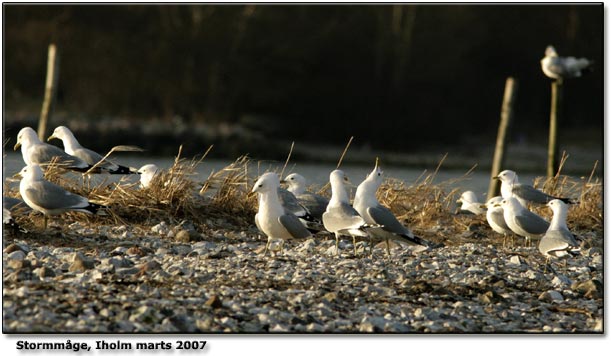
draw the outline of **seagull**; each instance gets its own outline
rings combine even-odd
[[[538,215],[528,210],[514,197],[510,197],[502,199],[501,204],[503,211],[503,216],[508,227],[517,235],[525,237],[528,243],[533,238],[537,238],[545,234],[550,225],[550,224]]]
[[[103,160],[103,156],[89,149],[82,147],[73,134],[66,126],[59,126],[54,130],[52,135],[48,137],[47,141],[54,139],[60,139],[63,143],[65,152],[73,156],[80,158],[88,164],[92,166]],[[108,160],[104,160],[98,167],[111,174],[133,174],[137,171],[128,167],[116,164]]]
[[[561,81],[566,78],[572,78],[581,77],[582,70],[584,70],[591,66],[593,62],[585,58],[565,57],[559,57],[554,47],[550,45],[546,47],[545,57],[541,59],[541,67],[543,72],[547,77]]]
[[[137,173],[141,174],[140,175],[140,188],[146,188],[150,187],[152,181],[155,176],[158,172],[158,167],[154,164],[147,164],[138,169]]]
[[[354,254],[356,255],[356,236],[366,237],[370,236],[367,232],[371,227],[349,203],[349,197],[343,182],[349,182],[347,177],[343,171],[339,170],[335,170],[330,173],[330,180],[332,195],[325,212],[322,216],[324,227],[330,232],[335,234],[336,240],[336,254],[339,254],[339,237],[342,235],[349,235],[353,237]]]
[[[26,165],[38,164],[39,165],[45,165],[51,163],[55,158],[60,166],[76,171],[85,172],[89,170],[92,166],[78,157],[73,156],[63,151],[57,147],[40,141],[35,131],[29,127],[24,127],[19,131],[17,138],[17,142],[14,147],[14,150],[21,146],[22,157]]]
[[[376,164],[373,170],[361,184],[357,188],[354,203],[354,207],[367,223],[371,225],[379,225],[381,228],[372,230],[370,234],[374,236],[384,238],[386,241],[388,255],[390,256],[390,251],[389,240],[391,239],[400,242],[427,247],[432,247],[431,243],[413,234],[411,230],[402,225],[396,218],[390,210],[380,204],[376,197],[376,193],[382,182],[383,178],[383,173],[376,160]]]
[[[22,178],[20,185],[20,193],[26,204],[33,210],[44,213],[44,227],[46,230],[47,224],[48,216],[58,215],[70,211],[75,211],[93,214],[96,214],[100,208],[107,208],[104,206],[90,202],[87,198],[70,192],[55,184],[43,179],[43,172],[39,165],[35,164],[31,164],[24,167],[19,173]]]
[[[460,211],[464,212],[468,212],[477,215],[483,214],[487,211],[482,207],[482,203],[478,202],[476,194],[472,191],[469,190],[462,193],[461,196],[457,201],[457,203],[461,203]]]
[[[281,249],[284,244],[284,240],[295,238],[304,238],[311,237],[311,234],[303,225],[296,216],[291,213],[286,211],[279,201],[278,192],[278,188],[280,185],[280,180],[277,173],[269,172],[262,175],[255,184],[252,193],[259,193],[259,203],[258,212],[255,216],[255,224],[268,238],[263,255],[265,255],[272,240],[277,239],[282,239]]]
[[[566,223],[568,208],[566,204],[560,200],[556,199],[551,201],[547,204],[553,211],[553,217],[548,229],[541,239],[538,245],[539,250],[548,260],[552,257],[559,258],[577,254],[580,249],[578,244],[573,235],[569,230]]]
[[[326,210],[329,201],[326,197],[306,191],[306,181],[304,177],[297,173],[292,173],[285,178],[281,183],[286,182],[288,185],[288,191],[294,194],[298,200],[305,208],[309,210],[311,215],[315,218],[320,221],[322,220],[322,215]]]
[[[489,199],[485,205],[486,209],[486,218],[489,225],[494,231],[504,236],[504,240],[503,245],[505,245],[505,241],[508,234],[513,234],[512,230],[508,227],[505,221],[503,209],[501,205],[502,197],[498,196]]]
[[[527,202],[533,202],[539,204],[545,204],[554,199],[558,199],[570,204],[574,202],[570,199],[551,196],[533,187],[534,186],[519,183],[517,174],[513,171],[509,170],[505,170],[501,172],[495,178],[501,180],[501,194],[504,199],[514,196],[525,208],[527,206]]]

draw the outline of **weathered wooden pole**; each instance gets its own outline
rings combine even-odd
[[[562,114],[562,101],[563,97],[562,92],[562,80],[554,80],[551,84],[551,99],[550,120],[547,167],[547,178],[551,178],[554,177],[559,167],[559,160],[558,162],[559,150],[557,140],[557,126]]]
[[[43,141],[45,137],[47,124],[52,111],[56,92],[56,87],[59,74],[59,68],[58,64],[59,62],[56,45],[54,44],[50,44],[48,50],[47,72],[44,97],[38,128],[38,135],[40,140]]]
[[[491,178],[497,176],[500,172],[504,164],[504,159],[506,139],[508,127],[513,117],[513,108],[517,92],[517,81],[511,77],[507,77],[501,111],[500,120],[491,173]],[[496,179],[491,179],[487,195],[487,200],[498,195],[500,191],[500,182]]]

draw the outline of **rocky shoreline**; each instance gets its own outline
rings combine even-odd
[[[457,333],[603,333],[603,250],[595,244],[567,263],[553,263],[554,273],[544,267],[545,260],[534,247],[497,248],[484,237],[463,238],[460,243],[420,252],[396,245],[392,250],[392,258],[388,260],[384,248],[375,248],[371,258],[366,240],[357,242],[358,257],[354,258],[350,239],[341,242],[341,257],[334,256],[335,239],[320,235],[308,240],[287,241],[284,251],[261,257],[260,250],[266,240],[253,228],[241,228],[229,224],[200,234],[189,221],[174,225],[163,223],[152,226],[124,226],[94,225],[78,222],[63,228],[56,226],[43,234],[33,232],[25,234],[5,231],[3,243],[3,333],[39,332],[52,333]]]

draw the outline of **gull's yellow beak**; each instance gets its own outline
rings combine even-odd
[[[52,134],[52,135],[47,138],[47,142],[53,139],[58,139],[58,137],[56,137],[56,136]]]
[[[14,150],[17,150],[21,145],[21,144],[18,140],[14,147]]]

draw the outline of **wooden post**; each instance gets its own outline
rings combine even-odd
[[[495,177],[499,174],[504,163],[504,158],[507,130],[513,115],[513,108],[516,98],[517,86],[517,82],[513,77],[508,77],[506,82],[501,112],[496,144],[491,173],[491,177]],[[500,182],[496,179],[491,179],[487,195],[487,200],[498,195],[500,190]]]
[[[558,122],[561,117],[562,110],[562,81],[554,80],[551,85],[551,99],[550,120],[547,167],[547,178],[553,178],[558,170],[558,160],[559,152],[557,140],[557,128]]]
[[[38,135],[40,140],[44,142],[47,123],[52,110],[56,92],[56,87],[59,74],[59,67],[58,65],[59,61],[55,44],[50,44],[48,50],[47,72],[44,97],[38,128]]]

